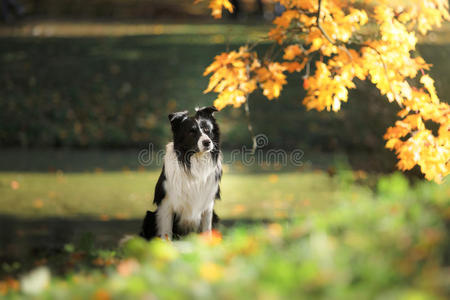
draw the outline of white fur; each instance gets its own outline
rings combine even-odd
[[[209,137],[204,131],[200,125],[200,123],[198,120],[197,122],[200,129],[201,135],[197,143],[198,148],[203,152],[211,151],[213,148],[214,147],[213,142]],[[208,130],[212,130],[213,127],[210,121],[204,120],[201,121],[204,122],[208,125],[205,125],[210,129]],[[203,144],[203,141],[208,141],[210,142],[209,146],[205,147]]]
[[[202,134],[199,139],[197,143],[197,147],[203,152],[207,152],[212,150],[213,148],[213,144],[211,140],[206,134]],[[208,141],[210,142],[209,146],[206,146],[206,148],[203,144],[204,141]]]
[[[221,171],[221,154],[216,164],[212,159],[210,152],[200,152],[192,155],[190,172],[185,169],[179,162],[174,151],[173,143],[169,143],[166,147],[166,153],[164,159],[166,180],[164,183],[164,188],[166,192],[166,197],[162,200],[157,212],[158,235],[162,237],[172,238],[172,222],[173,214],[176,213],[182,226],[196,230],[200,228],[202,232],[211,230],[212,224],[212,216],[215,196],[218,188],[219,183],[215,177],[217,172]]]

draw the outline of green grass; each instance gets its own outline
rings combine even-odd
[[[42,218],[47,217],[80,217],[132,219],[141,218],[146,209],[153,209],[153,191],[160,171],[137,171],[74,173],[64,173],[60,171],[55,173],[24,173],[4,172],[0,173],[0,213],[20,217]],[[339,187],[336,180],[328,176],[325,172],[295,172],[254,174],[242,173],[225,173],[221,184],[223,199],[217,203],[217,211],[222,218],[265,218],[269,219],[290,217],[295,216],[298,212],[324,208],[335,200]],[[365,189],[361,187],[359,193],[365,194]],[[19,183],[17,189],[13,189],[15,182]]]
[[[92,164],[87,172],[39,171],[0,171],[0,226],[7,228],[0,236],[0,240],[4,247],[0,251],[0,256],[5,262],[0,268],[0,279],[7,274],[15,276],[33,267],[36,261],[45,261],[52,271],[62,275],[73,271],[73,266],[67,263],[70,259],[70,253],[64,253],[64,245],[75,245],[80,252],[79,246],[91,234],[93,238],[88,251],[95,251],[79,265],[89,269],[97,267],[91,262],[99,255],[95,249],[115,252],[119,241],[126,235],[138,234],[146,209],[155,209],[152,203],[154,189],[160,170],[158,169],[131,171],[127,168],[120,171],[104,170],[96,167],[118,155],[104,152],[103,159]],[[220,230],[226,230],[239,224],[259,224],[294,219],[302,214],[326,211],[342,198],[342,190],[346,191],[348,184],[340,176],[330,177],[325,171],[304,169],[296,171],[292,169],[282,170],[260,170],[256,173],[238,164],[224,166],[225,171],[221,185],[222,199],[216,203],[216,211],[222,220]],[[77,155],[65,153],[66,160],[63,164],[50,158],[47,152],[30,152],[28,158],[40,158],[39,164],[27,166],[46,170],[45,165],[71,170],[79,168],[78,164],[83,160]],[[370,198],[372,193],[368,187],[355,185],[350,197],[357,198]],[[130,161],[124,152],[121,160],[117,159],[116,166]],[[84,153],[81,157],[92,161],[100,156]],[[356,173],[345,171],[346,176],[358,178]]]

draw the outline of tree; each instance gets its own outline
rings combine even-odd
[[[268,55],[261,58],[248,46],[243,46],[239,50],[222,53],[205,69],[204,76],[210,75],[208,88],[203,92],[215,92],[219,94],[213,104],[219,109],[229,105],[238,107],[247,101],[249,95],[259,87],[269,100],[278,98],[287,80],[286,73],[304,72],[303,86],[307,92],[303,102],[307,109],[337,111],[348,98],[348,90],[355,88],[354,79],[370,80],[388,100],[400,106],[399,119],[384,135],[387,149],[395,150],[399,161],[397,165],[400,170],[410,170],[417,164],[427,179],[439,182],[450,173],[450,106],[440,101],[436,93],[433,80],[427,73],[431,66],[416,52],[417,34],[425,35],[430,30],[441,25],[444,20],[450,20],[447,0],[401,0],[397,1],[381,0],[278,0],[286,9],[281,16],[274,19],[272,28],[266,37],[285,52],[280,62]],[[210,7],[215,18],[222,17],[222,8],[232,11],[233,7],[228,0],[210,0]],[[436,132],[431,131],[433,126],[438,127]]]

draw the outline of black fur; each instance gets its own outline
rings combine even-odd
[[[213,128],[210,134],[208,134],[215,146],[211,152],[214,161],[216,164],[219,157],[220,151],[220,130],[215,118],[214,117],[214,112],[217,112],[217,109],[213,106],[209,107],[205,107],[201,109],[198,109],[195,116],[196,119],[201,119],[203,118],[208,120],[212,123],[213,127]]]
[[[139,235],[147,240],[149,240],[157,236],[156,212],[147,211],[145,218],[144,218],[140,234]],[[173,219],[173,238],[176,239],[180,238],[190,233],[191,232],[186,232],[183,228],[179,227],[177,221],[177,216],[175,215]],[[220,219],[217,214],[213,212],[212,226],[214,229],[218,226]]]
[[[213,114],[218,110],[212,106],[210,107],[205,107],[197,110],[195,116],[189,117],[187,111],[172,113],[168,116],[172,127],[174,147],[179,162],[188,170],[190,169],[190,159],[193,154],[200,151],[198,148],[197,142],[201,134],[198,122],[202,128],[202,120],[212,122],[213,128],[210,132],[206,133],[210,138],[214,144],[214,147],[211,153],[214,162],[217,163],[220,151],[219,147],[220,141],[220,130]]]
[[[190,169],[190,159],[193,154],[200,151],[198,148],[197,142],[201,134],[199,126],[203,126],[202,120],[209,121],[213,125],[213,129],[206,133],[214,144],[211,153],[214,162],[217,163],[220,153],[220,131],[213,114],[218,110],[214,106],[197,109],[195,116],[189,117],[187,111],[173,113],[168,116],[171,124],[173,134],[174,148],[179,162],[188,172]],[[147,211],[146,215],[144,219],[140,236],[148,240],[157,236],[156,212]],[[154,198],[153,203],[159,206],[166,195],[164,187],[164,182],[166,179],[164,165],[161,173],[155,188]],[[189,233],[178,225],[178,220],[176,215],[174,215],[173,222],[173,238],[179,238]],[[213,217],[212,225],[215,229],[220,219],[213,211]],[[215,180],[220,182],[222,175],[222,170],[215,175]],[[220,199],[220,185],[215,195],[215,199]]]
[[[221,198],[221,193],[220,186],[219,186],[216,193],[215,198],[216,200],[220,200]]]
[[[157,205],[159,205],[164,198],[166,194],[166,192],[163,186],[163,184],[166,179],[164,165],[156,185],[154,194],[154,198],[153,203]]]

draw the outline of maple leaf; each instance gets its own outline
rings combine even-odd
[[[262,67],[257,70],[257,81],[260,82],[263,90],[263,94],[270,100],[274,98],[278,98],[282,89],[284,84],[286,84],[286,77],[284,73],[283,73],[286,69],[281,63],[272,62],[265,66]]]
[[[450,173],[450,106],[439,101],[433,79],[423,71],[431,68],[422,57],[416,55],[417,33],[425,34],[430,30],[441,25],[444,20],[450,20],[448,0],[413,0],[409,1],[365,0],[363,4],[356,1],[328,0],[279,0],[286,10],[273,21],[273,27],[266,36],[280,46],[284,53],[282,63],[267,55],[262,64],[255,52],[250,52],[246,47],[216,56],[211,64],[205,70],[204,75],[210,75],[208,86],[205,91],[219,93],[214,103],[220,109],[228,105],[238,107],[247,101],[248,96],[259,87],[269,100],[279,97],[287,81],[285,72],[304,72],[303,86],[307,93],[303,101],[307,109],[338,111],[348,99],[348,90],[355,88],[354,79],[370,80],[389,101],[403,107],[398,115],[400,119],[385,132],[386,147],[395,151],[399,160],[397,165],[400,170],[409,170],[418,164],[427,179],[439,182]],[[221,17],[223,7],[233,10],[228,0],[209,0],[214,17]],[[436,136],[426,125],[429,119],[439,125]],[[410,84],[418,81],[424,86],[420,90]],[[315,63],[315,74],[310,74],[310,63]]]
[[[298,45],[289,45],[291,46],[287,46],[284,50],[284,54],[283,59],[288,60],[292,60],[303,52]]]
[[[305,66],[308,60],[306,59],[305,59],[301,62],[296,62],[298,61],[290,62],[284,62],[283,61],[282,66],[284,66],[289,73],[298,72],[300,72]]]
[[[434,80],[428,75],[426,74],[422,76],[420,80],[420,83],[422,83],[430,94],[431,98],[434,103],[438,103],[439,102],[434,85]]]

